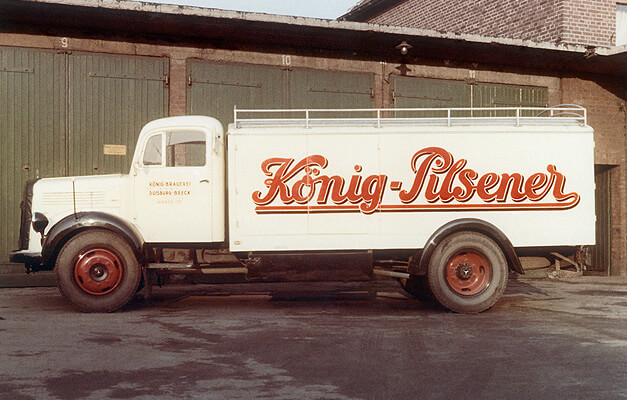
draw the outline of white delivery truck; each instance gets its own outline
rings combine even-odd
[[[129,175],[46,178],[28,182],[24,190],[19,249],[10,254],[11,261],[24,263],[29,271],[56,270],[58,286],[64,297],[82,312],[109,312],[124,306],[144,284],[148,290],[156,275],[195,273],[213,276],[236,272],[250,282],[368,280],[379,274],[398,279],[407,291],[419,297],[425,290],[446,308],[458,312],[481,312],[492,306],[504,292],[510,269],[523,274],[519,254],[574,250],[576,246],[595,243],[593,131],[586,123],[586,110],[574,105],[551,108],[318,110],[236,110],[226,135],[217,119],[201,116],[170,117],[150,122],[140,132]],[[182,248],[187,257],[176,259]]]

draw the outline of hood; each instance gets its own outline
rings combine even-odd
[[[35,184],[34,193],[34,207],[44,210],[50,209],[65,210],[69,207],[74,211],[80,211],[114,209],[119,209],[122,189],[128,179],[128,175],[117,174],[117,175],[84,176],[76,177],[48,178],[41,179]]]

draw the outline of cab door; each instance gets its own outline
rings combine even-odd
[[[157,130],[150,133],[145,138],[140,159],[134,166],[134,214],[135,222],[148,243],[208,243],[214,241],[212,225],[212,163],[211,150],[207,145],[213,143],[213,133],[208,128],[196,128]]]

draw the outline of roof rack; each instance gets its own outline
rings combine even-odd
[[[514,126],[531,125],[562,124],[576,124],[584,126],[587,124],[587,110],[579,105],[565,104],[552,107],[503,107],[481,108],[392,108],[370,109],[240,109],[234,108],[234,123],[236,128],[277,126],[296,127],[337,126],[372,126],[376,127],[400,125],[449,126],[487,124],[510,124]]]

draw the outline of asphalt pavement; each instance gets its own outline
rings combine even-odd
[[[477,315],[453,314],[433,305],[405,297],[395,283],[381,283],[340,293],[314,283],[280,287],[204,286],[155,288],[152,298],[134,301],[122,310],[111,314],[85,314],[75,311],[54,288],[0,289],[0,399],[391,399],[627,399],[627,279],[582,277],[571,279],[535,279],[511,280],[505,295],[491,310]]]

